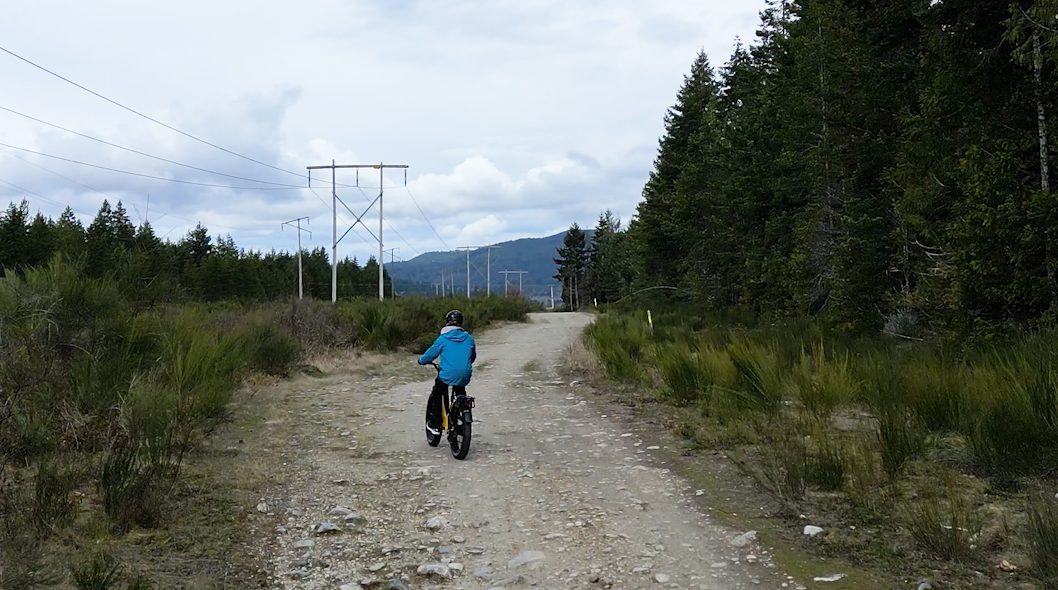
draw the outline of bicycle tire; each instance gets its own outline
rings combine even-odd
[[[452,454],[456,459],[461,460],[465,459],[469,452],[471,444],[472,428],[472,416],[470,410],[466,409],[458,416],[459,424],[454,425],[452,432],[453,436],[450,440]]]
[[[430,432],[429,427],[429,420],[428,416],[429,408],[429,401],[427,401],[427,416],[424,427],[428,444],[432,447],[437,447],[442,439],[442,434],[443,433],[439,432],[435,435]]]

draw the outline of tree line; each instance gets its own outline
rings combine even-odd
[[[960,333],[987,333],[1036,325],[1058,315],[1058,210],[1051,186],[1049,165],[1058,76],[1058,1],[1042,0],[770,0],[752,45],[739,45],[724,66],[715,71],[705,53],[698,55],[665,118],[665,132],[635,216],[625,229],[604,213],[595,244],[578,246],[573,230],[558,258],[560,280],[577,276],[586,293],[571,289],[570,297],[586,294],[604,303],[651,286],[673,286],[706,306],[742,307],[770,315],[813,315],[851,326],[910,330],[922,325]]]
[[[283,251],[260,252],[238,248],[230,235],[213,238],[201,223],[176,242],[159,238],[148,221],[134,227],[120,201],[113,208],[106,200],[87,229],[69,207],[55,220],[38,213],[31,218],[28,203],[24,200],[18,204],[12,203],[0,217],[0,271],[21,273],[28,269],[46,266],[56,255],[75,262],[86,276],[97,278],[106,277],[118,281],[129,300],[147,305],[163,302],[187,300],[213,301],[231,299],[256,300],[275,300],[298,295],[297,254]],[[338,262],[338,298],[378,295],[378,263],[372,256],[363,267],[354,259],[347,258]],[[302,252],[304,296],[324,300],[331,298],[331,269],[329,257],[323,246]],[[392,293],[392,282],[386,273],[385,284],[387,294]]]

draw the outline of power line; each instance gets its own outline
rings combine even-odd
[[[0,105],[0,110],[8,112],[57,129],[109,146],[142,156],[194,170],[234,179],[288,188],[303,188],[302,186],[283,183],[278,183],[233,175],[215,171],[179,162],[123,146],[78,132],[11,109]]]
[[[215,188],[220,188],[236,190],[255,191],[272,191],[299,190],[303,187],[278,188],[260,187],[243,187],[196,182],[143,174],[74,160],[23,148],[3,143],[0,143],[0,146],[25,152],[49,158],[85,166],[128,175],[182,184]]]
[[[114,196],[72,179],[31,161],[11,152],[7,152],[10,156],[20,160],[30,165],[63,179],[83,187],[87,189],[100,194],[110,199],[119,200],[118,198]]]
[[[118,202],[123,201],[121,199],[58,173],[45,167],[8,152],[9,155],[26,163],[65,180],[83,187],[89,190],[93,191]],[[265,230],[234,227],[209,223],[211,227],[231,230],[253,232],[260,232]],[[201,220],[193,220],[166,213],[163,211],[159,211],[163,217],[169,217],[189,223],[201,223]],[[50,202],[58,206],[68,206],[48,199],[38,194],[30,192],[44,200]],[[74,210],[79,213],[91,217],[92,214]],[[128,201],[132,205],[138,205],[139,203]],[[17,186],[10,183],[6,183],[12,186]]]
[[[90,214],[74,209],[73,208],[43,196],[37,193],[24,188],[4,180],[0,178],[0,184],[3,184],[14,189],[14,192],[19,192],[25,194],[29,194],[34,196],[45,202],[61,207],[68,207],[73,211],[82,215],[90,216]]]
[[[409,187],[405,183],[405,188],[412,200],[415,205],[424,219],[433,231],[435,235],[439,238],[443,245],[449,250],[452,250],[445,241],[440,235],[425,214],[412,193],[411,192]]]
[[[227,149],[185,132],[124,105],[60,75],[17,54],[1,46],[0,50],[28,64],[62,80],[114,105],[189,138],[224,152],[257,164],[305,179],[304,175],[277,167]]]
[[[158,120],[92,90],[40,65],[1,46],[0,50],[24,62],[99,98],[136,115],[198,142],[243,159],[302,179],[310,180],[310,176],[278,167],[241,154],[210,142]],[[337,186],[351,188],[355,185],[347,185],[336,182]],[[252,182],[264,182],[255,180]]]

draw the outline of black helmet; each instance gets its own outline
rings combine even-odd
[[[460,311],[456,310],[451,310],[446,314],[445,319],[446,324],[453,324],[457,326],[462,326],[464,320],[463,315]]]

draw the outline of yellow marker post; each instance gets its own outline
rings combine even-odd
[[[648,323],[650,327],[651,331],[653,331],[653,324],[652,319],[651,312],[648,308],[647,313],[647,315]]]

